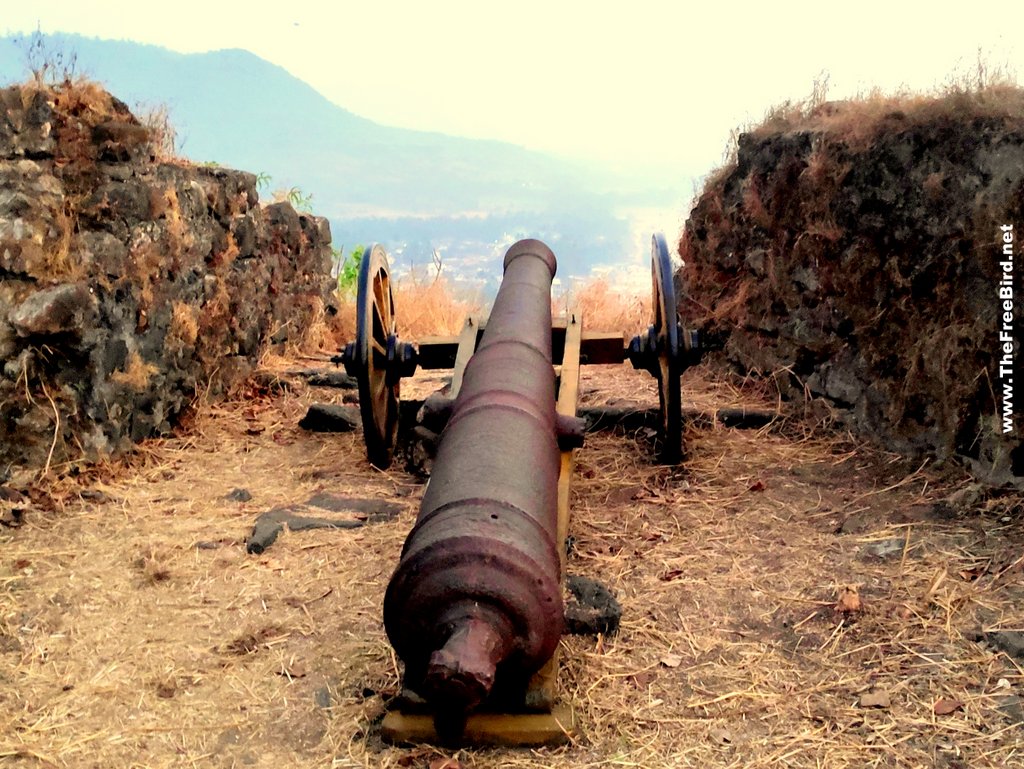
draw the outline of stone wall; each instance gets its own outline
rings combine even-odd
[[[1024,215],[1024,102],[1019,92],[1005,96],[1007,108],[966,95],[916,106],[914,113],[895,109],[872,115],[866,105],[836,104],[794,129],[763,128],[740,137],[737,161],[713,178],[692,210],[679,247],[687,267],[677,277],[686,319],[724,348],[717,358],[743,375],[771,377],[796,412],[829,418],[891,449],[912,455],[961,458],[983,480],[999,485],[1024,482],[1024,457],[1017,418],[1013,433],[1004,436],[998,416],[1001,303],[997,295],[1004,223],[1015,226],[1019,258]]]
[[[260,206],[254,174],[157,159],[151,135],[118,100],[94,85],[82,84],[52,89],[12,87],[0,91],[0,474],[12,465],[52,466],[81,457],[95,458],[125,449],[134,441],[166,432],[198,393],[224,392],[245,378],[267,343],[300,342],[329,302],[330,231],[326,219],[298,213],[288,203]]]

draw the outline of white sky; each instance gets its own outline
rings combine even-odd
[[[177,0],[171,3],[1,0],[0,30],[63,32],[157,44],[183,52],[241,47],[284,67],[341,106],[378,122],[467,136],[501,139],[534,148],[641,169],[657,167],[702,174],[717,164],[732,129],[786,98],[805,98],[820,71],[829,72],[831,98],[840,98],[871,87],[928,89],[975,65],[979,47],[992,65],[1007,65],[1019,77],[1024,76],[1024,2],[917,3],[900,1],[757,3],[721,0],[688,10],[683,3],[619,0],[602,11],[599,2],[422,0],[414,3],[377,0],[278,3]]]

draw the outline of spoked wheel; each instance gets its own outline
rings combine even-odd
[[[658,381],[660,430],[662,441],[658,458],[665,463],[678,463],[682,458],[682,431],[681,380],[682,366],[680,351],[680,336],[671,262],[665,238],[660,232],[652,237],[652,276],[654,323],[657,354],[657,371],[655,375]]]
[[[400,381],[402,376],[410,376],[416,369],[415,352],[411,346],[399,342],[396,332],[394,304],[386,252],[378,243],[364,251],[358,282],[356,316],[356,340],[346,346],[342,359],[349,374],[357,379],[364,438],[370,463],[384,470],[391,464],[398,431]]]
[[[664,235],[657,233],[652,237],[652,276],[653,322],[645,334],[635,337],[630,343],[629,356],[634,368],[647,370],[657,379],[659,398],[659,435],[658,460],[667,464],[677,464],[683,458],[681,389],[680,384],[681,374],[696,357],[696,335],[679,327],[671,260]]]

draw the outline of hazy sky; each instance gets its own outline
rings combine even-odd
[[[705,2],[693,10],[680,3],[629,0],[610,3],[530,0],[502,3],[458,0],[260,3],[177,0],[173,3],[4,0],[0,28],[15,31],[73,32],[97,37],[130,39],[188,52],[241,46],[283,67],[347,109],[383,123],[468,136],[503,139],[534,148],[635,167],[664,165],[696,174],[706,173],[719,159],[733,127],[762,115],[771,104],[807,96],[818,73],[828,71],[831,97],[839,98],[871,87],[928,89],[942,83],[954,71],[974,68],[980,47],[991,65],[1008,65],[1019,76],[1024,75],[1024,3],[821,2]]]

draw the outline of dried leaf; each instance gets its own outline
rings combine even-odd
[[[720,727],[716,727],[711,730],[710,735],[715,742],[722,744],[728,744],[733,742],[734,738],[731,732],[727,729]]]
[[[640,689],[647,689],[651,683],[655,680],[656,676],[653,671],[645,671],[627,676],[626,680],[635,686]]]
[[[834,608],[838,612],[845,614],[852,614],[862,611],[862,603],[856,586],[846,586],[841,589],[836,603]]]
[[[670,653],[663,656],[660,660],[661,664],[667,667],[672,668],[679,667],[683,659],[681,655]]]
[[[963,708],[963,703],[957,700],[949,699],[940,699],[935,704],[933,708],[934,715],[949,715]]]
[[[861,708],[877,708],[886,709],[891,706],[891,699],[889,693],[883,689],[876,688],[862,695],[859,703]]]

